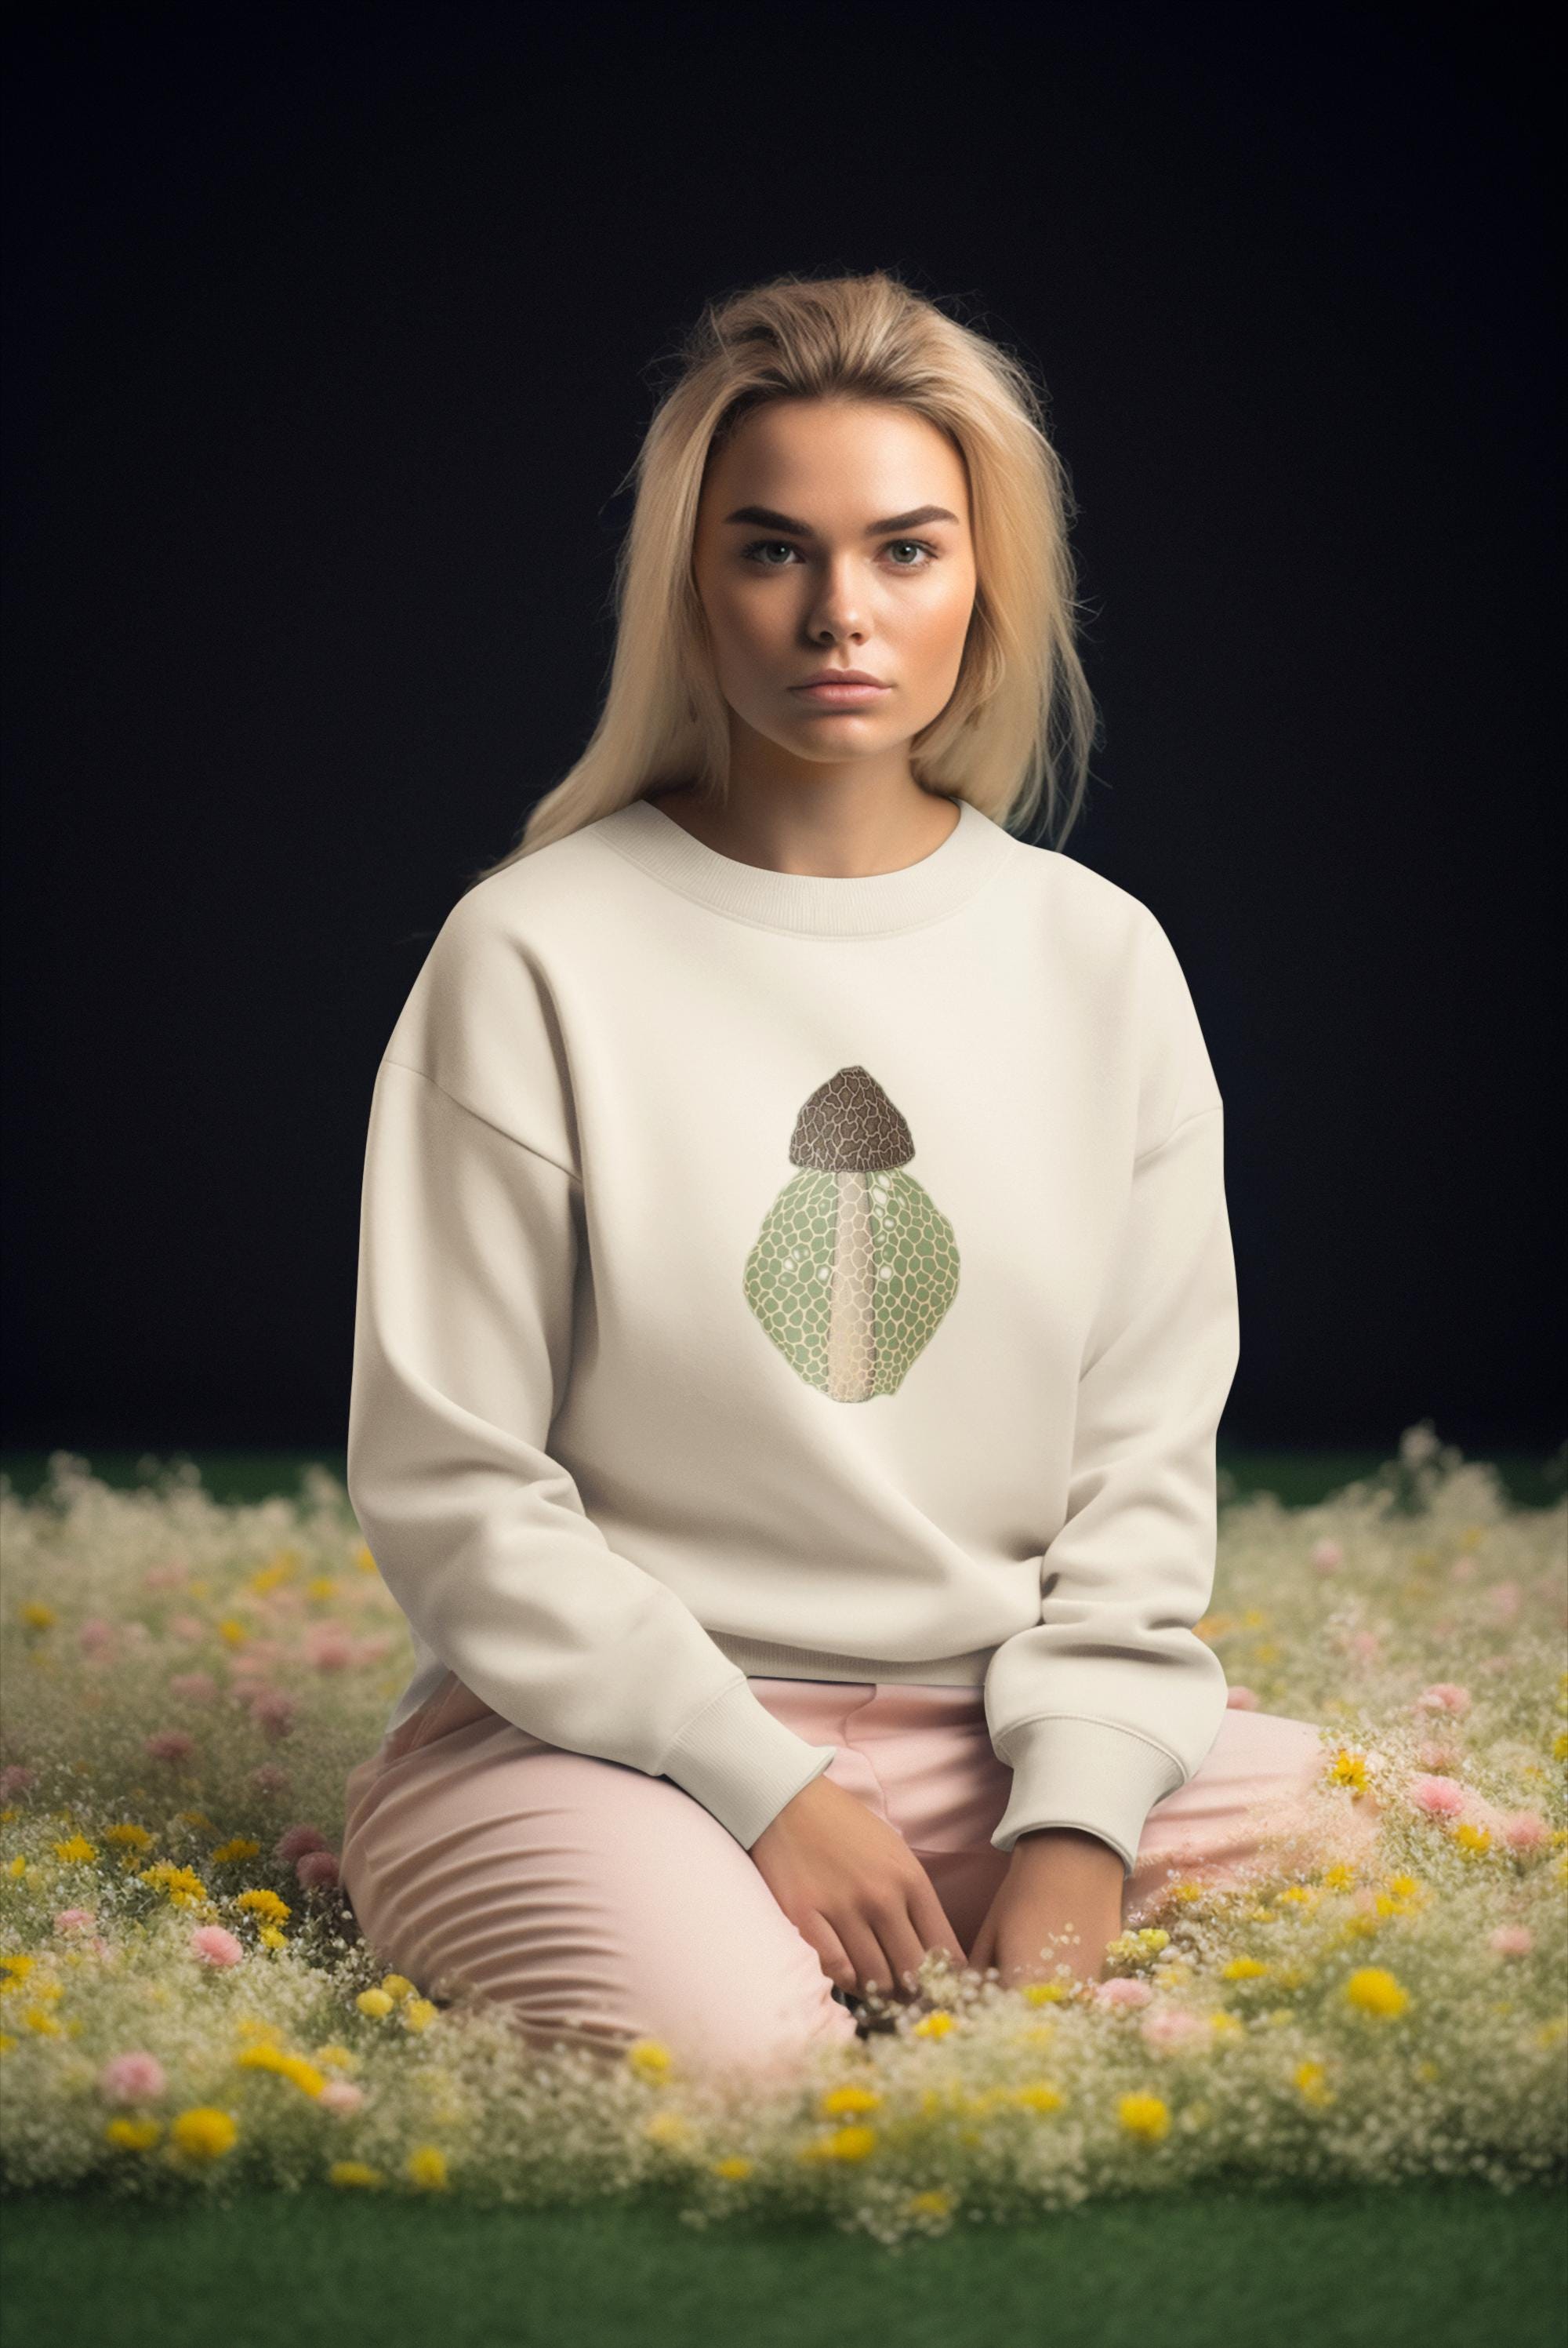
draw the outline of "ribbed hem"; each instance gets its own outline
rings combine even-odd
[[[1024,1721],[995,1742],[999,1756],[1013,1768],[1012,1787],[1007,1808],[990,1839],[995,1848],[1009,1853],[1021,1833],[1050,1827],[1075,1828],[1099,1836],[1121,1854],[1125,1877],[1132,1871],[1147,1814],[1155,1804],[1179,1789],[1186,1778],[1173,1756],[1136,1734],[1098,1720],[1059,1715]]]
[[[995,1647],[974,1650],[952,1656],[916,1661],[847,1655],[841,1652],[815,1650],[711,1631],[709,1635],[725,1655],[751,1677],[794,1678],[862,1684],[899,1683],[956,1686],[982,1685]]]
[[[661,1772],[707,1808],[748,1850],[789,1799],[829,1766],[838,1747],[811,1745],[773,1716],[743,1679],[733,1683],[699,1712],[667,1754]]]
[[[958,824],[933,852],[907,868],[855,878],[783,873],[723,856],[700,841],[651,799],[641,798],[583,828],[660,882],[733,919],[763,928],[821,937],[872,936],[912,929],[943,917],[963,904],[1022,844],[970,802],[958,798]]]

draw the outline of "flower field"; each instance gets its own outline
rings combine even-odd
[[[409,1669],[405,1629],[333,1477],[310,1468],[294,1497],[220,1505],[188,1463],[116,1491],[63,1451],[32,1499],[0,1482],[0,2176],[7,2191],[74,2185],[173,2201],[306,2186],[539,2207],[661,2188],[694,2228],[739,2216],[812,2220],[896,2244],[968,2220],[1013,2221],[1102,2195],[1178,2190],[1200,2179],[1337,2183],[1465,2175],[1506,2189],[1568,2174],[1568,1506],[1513,1508],[1496,1476],[1414,1427],[1380,1474],[1301,1510],[1258,1494],[1224,1506],[1214,1602],[1200,1631],[1225,1661],[1232,1701],[1322,1723],[1324,1817],[1375,1794],[1379,1828],[1372,1854],[1218,1892],[1173,1879],[1157,1911],[1114,1941],[1102,1979],[1006,1989],[928,1958],[918,2000],[777,2095],[685,2077],[661,2044],[643,2040],[620,2059],[525,2046],[501,2013],[477,2003],[436,2003],[372,1962],[337,1880],[343,1777],[374,1741]]]

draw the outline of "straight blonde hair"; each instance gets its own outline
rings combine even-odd
[[[630,528],[618,553],[612,595],[615,643],[603,705],[586,749],[531,809],[512,851],[472,876],[475,882],[661,787],[693,782],[722,804],[728,789],[729,712],[713,674],[692,561],[699,500],[710,458],[757,406],[774,399],[854,399],[907,407],[946,433],[968,467],[977,574],[976,603],[955,689],[946,708],[910,742],[911,770],[922,789],[968,800],[1005,828],[1022,834],[1041,809],[1062,838],[1080,811],[1099,718],[1074,644],[1078,607],[1067,532],[1074,507],[1065,469],[1047,437],[1045,397],[1019,359],[886,272],[813,280],[788,273],[708,304],[677,353],[678,375],[661,397],[621,489],[636,488]]]

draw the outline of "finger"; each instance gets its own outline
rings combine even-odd
[[[964,1952],[929,1877],[925,1874],[911,1886],[908,1900],[909,1913],[923,1951],[942,1948],[960,1968],[965,1962]]]
[[[856,1968],[839,1936],[820,1913],[814,1913],[796,1927],[817,1955],[824,1973],[835,1986],[849,1995],[856,1990]]]
[[[882,1945],[878,1931],[864,1915],[845,1915],[835,1920],[835,1927],[855,1972],[855,1989],[864,1998],[870,1994],[874,1987],[886,1996],[895,1983],[895,1976],[891,1959]]]

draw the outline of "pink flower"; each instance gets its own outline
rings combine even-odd
[[[1469,1711],[1472,1701],[1470,1691],[1461,1684],[1451,1683],[1435,1683],[1425,1688],[1414,1701],[1414,1707],[1431,1712],[1443,1712],[1460,1716]]]
[[[1512,1622],[1519,1612],[1522,1596],[1521,1585],[1515,1580],[1506,1580],[1491,1585],[1487,1593],[1495,1620],[1504,1622]]]
[[[1417,1748],[1417,1757],[1424,1769],[1430,1771],[1446,1771],[1459,1759],[1458,1748],[1445,1741],[1431,1740],[1423,1743]]]
[[[308,1660],[320,1671],[338,1671],[349,1665],[354,1659],[354,1641],[340,1625],[328,1623],[313,1626],[306,1634],[304,1644]]]
[[[1511,1673],[1516,1668],[1515,1658],[1509,1653],[1500,1653],[1483,1659],[1478,1668],[1492,1675]]]
[[[364,2102],[364,2091],[359,2086],[344,2078],[332,2078],[321,2090],[316,2099],[319,2105],[336,2114],[348,2115],[359,2109]]]
[[[1316,1543],[1310,1554],[1310,1560],[1315,1570],[1321,1574],[1327,1575],[1337,1571],[1343,1560],[1343,1551],[1339,1542],[1326,1538]]]
[[[251,1716],[267,1735],[276,1741],[292,1731],[297,1708],[294,1698],[286,1692],[272,1686],[265,1686],[256,1690],[249,1699]]]
[[[244,1952],[244,1947],[219,1923],[200,1923],[190,1936],[190,1945],[205,1965],[237,1965]]]
[[[355,1661],[362,1665],[379,1662],[392,1651],[393,1638],[391,1633],[374,1633],[359,1639],[355,1648]]]
[[[1116,2010],[1138,2008],[1150,2003],[1153,1993],[1147,1982],[1132,1978],[1116,1977],[1092,1984],[1095,2003]]]
[[[204,1925],[194,1930],[190,1936],[189,1944],[196,1955],[206,1963],[216,1968],[227,1968],[241,1962],[244,1953],[242,1943],[230,1931],[219,1925]]]
[[[57,1932],[63,1933],[86,1928],[95,1929],[97,1921],[94,1911],[79,1906],[63,1909],[53,1917],[53,1929]]]
[[[170,1694],[182,1702],[206,1704],[215,1700],[219,1693],[217,1681],[206,1671],[194,1671],[171,1676],[168,1684]]]
[[[1376,1661],[1381,1653],[1381,1642],[1378,1632],[1365,1630],[1354,1633],[1348,1642],[1350,1652],[1362,1660]]]
[[[179,1586],[186,1579],[186,1568],[179,1562],[167,1562],[149,1569],[143,1576],[143,1587],[150,1591],[163,1590]]]
[[[1210,2028],[1202,2016],[1183,2006],[1166,2005],[1149,2013],[1141,2025],[1141,2034],[1146,2044],[1157,2051],[1176,2051],[1210,2036]]]
[[[261,1793],[272,1796],[281,1796],[288,1791],[292,1783],[291,1773],[280,1765],[272,1763],[261,1765],[251,1773],[251,1783]]]
[[[1258,1710],[1259,1700],[1255,1693],[1245,1685],[1237,1684],[1228,1686],[1226,1697],[1226,1708],[1245,1711]]]
[[[78,1643],[83,1653],[90,1656],[99,1654],[111,1646],[116,1637],[116,1624],[101,1617],[88,1617],[80,1624],[77,1634]]]
[[[1456,1817],[1464,1807],[1465,1791],[1453,1778],[1435,1775],[1413,1777],[1407,1789],[1415,1807],[1432,1817]]]
[[[127,2052],[108,2060],[98,2072],[97,2083],[100,2093],[110,2101],[135,2103],[153,2099],[164,2091],[165,2073],[159,2060],[148,2052]]]
[[[1501,1830],[1503,1839],[1512,1850],[1522,1852],[1538,1849],[1546,1842],[1548,1832],[1547,1822],[1538,1811],[1523,1810],[1506,1815],[1501,1820]]]
[[[1529,1954],[1535,1944],[1532,1931],[1525,1925],[1504,1925],[1495,1930],[1489,1937],[1489,1945],[1494,1952],[1503,1956],[1522,1956]]]
[[[168,1627],[173,1635],[187,1643],[199,1643],[206,1637],[206,1626],[200,1617],[187,1612],[172,1615]]]
[[[300,1822],[292,1826],[280,1836],[274,1845],[273,1856],[286,1862],[292,1862],[307,1851],[319,1851],[329,1848],[325,1836],[313,1824]]]
[[[18,1764],[11,1764],[0,1768],[0,1797],[7,1801],[15,1794],[28,1791],[37,1779],[36,1769]]]
[[[195,1740],[184,1730],[169,1728],[153,1732],[144,1739],[146,1751],[154,1757],[175,1763],[182,1762],[190,1758],[195,1751]]]
[[[295,1867],[295,1875],[301,1885],[308,1889],[316,1889],[336,1884],[339,1879],[339,1864],[337,1857],[330,1850],[310,1850],[300,1857]]]

